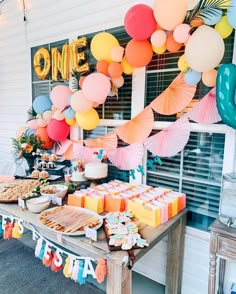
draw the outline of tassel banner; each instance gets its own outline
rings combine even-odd
[[[16,238],[21,238],[23,234],[24,230],[23,224],[23,220],[11,215],[8,215],[0,214],[1,219],[2,218],[0,222],[0,236],[3,236],[3,238],[9,240],[7,239]]]

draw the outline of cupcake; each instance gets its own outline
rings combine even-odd
[[[54,169],[56,166],[56,164],[54,162],[50,161],[46,164],[46,167],[50,169]]]
[[[51,154],[49,157],[50,162],[51,161],[55,161],[58,160],[58,156],[55,154]]]
[[[33,172],[32,170],[31,177],[35,178],[39,178],[39,175],[40,173],[36,168]]]
[[[41,171],[39,174],[39,178],[45,179],[49,177],[49,173],[45,170]]]

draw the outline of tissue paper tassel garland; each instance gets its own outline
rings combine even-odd
[[[39,256],[41,249],[43,241],[40,237],[37,241],[35,249],[35,257],[39,257]]]
[[[4,236],[3,235],[2,222],[1,220],[0,222],[0,237]]]
[[[87,277],[83,277],[84,267],[84,261],[82,260],[80,260],[79,263],[78,279],[78,283],[81,285],[85,284],[87,280]]]
[[[67,257],[66,260],[65,267],[64,265],[63,273],[66,278],[71,278],[72,273],[70,269],[71,267],[71,262],[73,262],[70,257]]]
[[[98,262],[96,267],[95,272],[97,278],[97,282],[100,283],[102,283],[104,280],[107,274],[107,269],[106,260],[104,258],[100,258],[99,260],[98,258]]]
[[[51,265],[51,270],[55,272],[58,272],[63,269],[62,260],[61,256],[59,259],[58,254],[60,254],[55,252],[53,256],[52,262]]]
[[[4,226],[4,239],[11,239],[12,237],[12,233],[14,225],[15,224],[10,223],[6,223]]]
[[[74,267],[73,267],[71,279],[75,281],[76,283],[78,281],[78,277],[79,267],[79,262],[77,259],[74,264]]]
[[[21,232],[21,228],[19,224],[17,222],[14,227],[12,232],[12,236],[13,238],[17,238],[17,239],[22,237],[23,234]]]
[[[43,243],[40,250],[38,257],[38,258],[42,260],[44,256],[45,246],[45,244]]]
[[[53,253],[52,252],[48,252],[46,257],[45,255],[42,260],[43,264],[47,267],[50,267],[53,259]]]

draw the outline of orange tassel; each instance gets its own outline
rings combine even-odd
[[[11,239],[12,237],[12,233],[14,225],[15,224],[10,223],[6,223],[4,227],[4,239]]]
[[[98,258],[98,261],[95,271],[96,276],[97,280],[98,283],[102,283],[104,281],[107,274],[107,267],[106,260],[104,258],[100,258],[99,260]]]
[[[43,256],[42,262],[46,267],[50,267],[53,259],[53,254],[51,251],[49,254],[49,259],[48,259],[44,257]]]

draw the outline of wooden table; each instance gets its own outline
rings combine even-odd
[[[219,269],[219,273],[218,294],[223,294],[223,289],[225,269],[225,265],[226,261],[236,262],[236,228],[230,228],[220,222],[217,218],[209,228],[211,232],[210,239],[210,256],[209,271],[208,294],[215,294],[216,287],[215,286],[216,274],[217,258],[220,257]]]
[[[136,261],[144,255],[161,240],[168,234],[168,250],[166,276],[166,283],[165,294],[174,294],[181,293],[183,256],[186,218],[187,209],[185,209],[166,223],[156,228],[151,227],[140,223],[140,232],[143,238],[147,240],[149,244],[148,248],[134,250],[135,260]],[[88,239],[82,236],[76,237],[63,236],[63,247],[81,256],[90,256],[96,260],[102,257],[106,258],[108,269],[106,294],[128,294],[132,293],[132,271],[122,264],[122,260],[124,256],[127,256],[127,252],[123,251],[117,251],[109,252],[104,232],[101,228],[98,233],[98,242],[94,242],[90,244]],[[48,230],[41,226],[38,220],[38,215],[30,213],[29,211],[23,211],[15,204],[0,204],[0,211],[4,214],[10,214],[22,219],[27,223],[23,224],[30,229],[30,223],[37,229],[42,236],[53,242],[58,243],[56,234]],[[158,262],[159,261],[154,261],[154,267]]]

